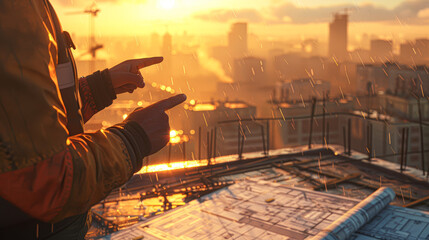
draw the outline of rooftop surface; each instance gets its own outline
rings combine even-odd
[[[141,239],[311,239],[359,203],[360,200],[298,188],[287,187],[282,184],[259,180],[245,180],[205,196],[186,205],[147,221],[137,224],[130,228],[111,235],[104,239],[128,239],[132,238]],[[352,239],[429,239],[429,214],[427,213],[406,208],[382,205],[382,210],[378,212],[374,218],[364,223],[362,227],[352,235]],[[376,204],[380,201],[374,200],[369,204]]]
[[[191,168],[160,171],[156,172],[148,172],[136,175],[123,187],[115,191],[102,203],[92,209],[98,216],[98,225],[105,229],[104,235],[116,230],[122,230],[107,236],[105,239],[120,239],[120,235],[130,239],[134,231],[144,232],[145,239],[162,239],[156,233],[162,234],[167,233],[172,235],[165,239],[178,239],[179,233],[188,237],[182,239],[204,239],[190,236],[187,229],[191,226],[200,226],[200,230],[211,234],[212,228],[205,229],[199,222],[206,222],[214,216],[218,224],[225,225],[229,232],[240,233],[229,239],[254,239],[244,237],[253,231],[264,239],[287,239],[286,232],[297,234],[302,237],[309,238],[381,187],[390,187],[395,196],[387,212],[381,212],[373,221],[379,220],[376,226],[367,226],[361,231],[372,232],[389,231],[395,224],[416,233],[416,227],[423,229],[420,234],[424,235],[429,230],[427,197],[429,196],[429,183],[420,177],[421,171],[411,168],[400,174],[398,164],[392,163],[379,159],[366,160],[367,155],[355,152],[350,155],[339,154],[334,145],[330,148],[304,149],[288,149],[270,150],[268,157],[262,152],[243,154],[242,159],[237,161],[238,155],[222,157],[211,160],[212,165],[207,165],[207,159]],[[257,212],[250,214],[254,217],[258,216],[259,221],[244,222],[243,218],[247,201],[249,209]],[[273,232],[253,225],[269,227],[288,222],[294,226],[287,225]],[[414,238],[392,238],[385,234],[385,238],[355,238],[358,239],[426,239],[419,236]],[[296,214],[277,216],[270,212],[285,213],[289,211]],[[226,215],[220,221],[213,213]],[[220,235],[210,235],[209,239],[217,239]],[[235,210],[224,208],[228,206],[238,206]],[[232,226],[241,228],[228,230]],[[245,200],[246,196],[255,200]],[[389,221],[383,219],[394,219]]]

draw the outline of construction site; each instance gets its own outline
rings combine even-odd
[[[368,135],[364,145],[367,152],[360,152],[353,149],[363,143],[353,143],[351,132],[351,119],[365,119],[362,115],[354,114],[317,112],[315,101],[310,115],[302,117],[311,126],[306,126],[308,144],[287,148],[280,134],[289,121],[299,122],[301,117],[266,119],[247,119],[220,121],[207,128],[199,128],[198,132],[186,142],[170,144],[164,155],[169,162],[147,165],[126,184],[113,192],[91,210],[94,223],[90,232],[94,238],[111,239],[331,239],[320,237],[320,234],[336,234],[339,228],[330,226],[335,223],[347,231],[346,237],[332,239],[429,239],[429,185],[425,172],[407,165],[407,159],[414,155],[424,156],[424,152],[411,152],[406,150],[406,132],[399,138],[402,145],[395,154],[376,156],[374,148],[374,136],[371,132],[372,124],[385,120],[366,118]],[[365,219],[356,220],[352,213],[366,208],[372,209]],[[388,196],[383,205],[374,210],[370,206],[377,203],[377,193]],[[225,123],[228,130],[234,129],[235,135],[228,138],[219,136]],[[229,142],[228,151],[234,148],[235,154],[219,156],[225,141]],[[189,161],[187,151],[194,151],[197,158]],[[335,134],[329,131],[329,122],[338,129]],[[337,121],[345,116],[340,126],[336,126],[330,121]],[[252,131],[249,122],[257,126],[258,131]],[[394,157],[399,161],[386,161],[386,157]],[[340,135],[334,141],[332,135]],[[341,224],[337,224],[338,219],[344,220]],[[207,135],[207,139],[203,140],[202,136]],[[193,148],[185,147],[194,144]],[[145,159],[146,164],[151,160]]]

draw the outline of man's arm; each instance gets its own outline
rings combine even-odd
[[[54,32],[49,20],[43,1],[1,1],[0,6],[0,182],[0,196],[31,216],[44,221],[53,222],[84,212],[105,197],[110,191],[126,182],[141,166],[142,158],[152,151],[151,143],[140,125],[130,122],[91,134],[82,134],[69,138],[64,123],[65,111],[59,93],[55,72],[56,45]]]
[[[87,122],[94,114],[111,105],[117,94],[121,94],[127,92],[132,93],[135,89],[144,87],[145,86],[143,78],[140,73],[140,69],[156,64],[161,63],[164,59],[161,57],[154,57],[150,58],[133,59],[122,62],[110,69],[106,69],[102,71],[98,71],[86,77],[79,79],[79,87],[82,105],[82,114],[85,122]]]

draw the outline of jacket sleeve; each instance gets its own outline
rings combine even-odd
[[[104,69],[106,70],[96,72],[86,77],[79,78],[79,86],[80,96],[82,104],[82,113],[84,122],[87,122],[92,116],[106,107],[110,106],[115,98],[116,100],[116,94],[114,90],[108,69]]]
[[[126,123],[92,133],[87,133],[69,137],[64,125],[65,111],[59,92],[55,71],[56,51],[55,35],[43,1],[0,1],[0,196],[32,217],[48,222],[55,222],[70,216],[82,213],[101,200],[113,189],[125,183],[141,166],[142,158],[150,152],[150,145],[146,135],[139,125],[133,122]]]

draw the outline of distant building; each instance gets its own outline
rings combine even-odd
[[[378,96],[380,104],[387,113],[396,116],[408,119],[417,120],[419,119],[418,102],[416,98],[411,96],[401,96],[388,94],[384,94]],[[429,120],[429,101],[425,98],[421,98],[420,103],[421,112],[423,120]]]
[[[348,52],[347,48],[348,42],[348,13],[344,14],[336,13],[334,16],[334,20],[329,26],[329,57],[334,57],[339,60],[343,61],[347,59]]]
[[[429,39],[416,39],[415,44],[417,54],[418,58],[417,60],[420,64],[421,62],[419,61],[425,61],[429,60]]]
[[[272,89],[275,84],[274,80],[269,78],[266,69],[266,63],[265,59],[254,57],[246,57],[235,60],[232,67],[233,71],[233,83],[218,83],[218,92],[220,96],[236,99],[245,99],[250,104],[257,106],[258,111],[266,108],[266,105],[270,99],[270,94],[272,93]],[[259,111],[257,116],[262,116]]]
[[[359,92],[363,93],[367,93],[370,88],[373,94],[380,91],[389,93],[395,95],[407,96],[411,93],[421,97],[429,95],[429,74],[428,67],[424,66],[418,66],[414,68],[404,65],[399,65],[395,63],[388,63],[377,65],[368,64],[362,65],[357,64],[357,87]]]
[[[163,37],[162,47],[161,51],[162,55],[164,58],[164,60],[161,66],[163,67],[164,73],[168,75],[169,76],[171,75],[172,65],[172,58],[171,60],[172,54],[172,37],[169,33],[165,33]]]
[[[163,37],[162,54],[165,56],[171,56],[172,52],[172,37],[169,33],[165,33]]]
[[[329,93],[331,87],[330,83],[319,79],[305,78],[300,79],[296,79],[291,81],[278,82],[276,88],[274,89],[273,100],[280,103],[283,102],[297,102],[306,101],[315,97],[319,99],[322,99],[324,95]]]
[[[325,78],[327,73],[327,65],[328,61],[325,58],[313,56],[314,57],[304,57],[299,53],[286,53],[288,54],[275,55],[273,65],[275,73],[277,80],[289,80],[293,79],[304,78],[311,76],[319,78]]]
[[[248,26],[246,22],[240,22],[232,24],[231,29],[228,35],[228,45],[230,53],[233,58],[242,58],[246,56],[248,51],[248,35],[247,26]]]
[[[407,152],[409,153],[407,157],[407,165],[421,170],[421,157],[420,153],[421,149],[420,129],[418,123],[414,123],[394,117],[390,115],[384,115],[374,112],[368,117],[367,113],[359,112],[354,112],[364,116],[361,118],[355,117],[351,118],[351,133],[352,137],[351,148],[356,151],[367,153],[371,148],[371,156],[385,156],[384,159],[392,162],[399,163],[401,158],[400,154],[396,154],[402,150],[402,129],[408,130],[408,141],[406,144],[408,145]],[[429,129],[424,128],[423,131],[425,143],[427,146],[427,142],[429,139]],[[369,145],[368,140],[368,136],[370,136],[372,145]],[[372,129],[372,136],[368,130],[371,125]],[[425,162],[425,166],[429,163]],[[425,150],[429,150],[426,147]]]
[[[379,91],[385,91],[389,89],[388,76],[386,76],[387,73],[385,67],[380,65],[366,64],[362,65],[358,63],[356,71],[357,77],[356,81],[357,83],[357,92],[367,94],[371,93],[373,94]]]
[[[265,60],[261,58],[253,57],[244,57],[246,58],[235,59],[233,67],[233,78],[235,82],[244,83],[252,82],[253,83],[262,83],[267,80],[266,77],[265,64]]]
[[[422,97],[428,95],[429,91],[429,76],[428,67],[424,66],[418,66],[414,68],[399,66],[393,65],[395,66],[389,66],[388,70],[388,74],[389,90],[395,95],[406,95],[413,94]]]
[[[428,63],[429,61],[429,39],[416,39],[415,42],[409,41],[400,45],[400,59],[402,63],[413,65],[423,65]]]
[[[371,150],[371,156],[387,156],[383,158],[389,161],[399,163],[401,157],[400,154],[396,155],[401,150],[402,144],[402,129],[408,129],[409,133],[408,140],[408,150],[407,165],[421,169],[420,140],[420,129],[418,123],[402,120],[391,115],[381,114],[374,111],[369,115],[365,112],[361,111],[355,111],[353,101],[343,99],[338,101],[331,99],[325,103],[325,126],[323,126],[323,103],[319,100],[316,105],[312,136],[312,144],[322,144],[324,143],[340,145],[348,145],[348,122],[350,119],[351,150],[368,154]],[[273,124],[271,141],[279,145],[274,147],[286,146],[290,147],[304,145],[308,145],[310,133],[311,113],[311,102],[302,103],[282,103],[273,105],[273,112],[275,117],[281,119],[277,124]],[[425,144],[429,141],[429,128],[425,127],[423,131]],[[425,104],[426,117],[429,110],[429,104]],[[372,130],[372,136],[368,129],[371,126]],[[369,138],[371,138],[372,145],[370,145]]]
[[[393,42],[390,40],[375,39],[370,41],[370,55],[373,60],[377,62],[384,62],[393,60]]]
[[[405,42],[407,43],[402,43],[400,46],[400,54],[399,58],[402,64],[403,63],[408,63],[413,64],[411,63],[415,62],[416,57],[416,53],[414,43],[409,41]]]
[[[274,67],[276,74],[278,80],[288,80],[296,78],[301,78],[309,75],[305,75],[306,64],[306,60],[302,57],[300,53],[288,53],[286,54],[278,55],[274,57]]]
[[[310,125],[310,119],[312,103],[308,101],[303,102],[273,104],[272,108],[274,116],[281,119],[283,118],[286,121],[280,121],[279,124],[274,124],[273,129],[274,136],[280,138],[273,141],[281,145],[290,147],[294,146],[307,145],[309,141]],[[315,110],[315,115],[319,115],[314,120],[312,142],[314,144],[321,144],[324,142],[331,144],[343,145],[342,136],[342,127],[347,124],[347,119],[334,114],[339,112],[346,113],[353,111],[353,102],[345,99],[339,101],[335,100],[327,100],[325,104],[325,135],[323,135],[323,117],[319,116],[323,113],[323,101],[318,100]]]
[[[301,79],[305,78],[322,79],[331,84],[331,91],[332,95],[354,94],[356,91],[356,63],[348,61],[340,62],[336,62],[326,58],[320,57],[304,57],[298,53],[288,53],[286,54],[278,55],[274,57],[273,68],[274,66],[274,78],[278,81],[290,81],[293,79]]]
[[[349,61],[344,62],[324,61],[322,67],[323,76],[316,74],[313,76],[322,79],[331,83],[331,94],[335,96],[340,96],[348,94],[356,94],[356,66],[360,65]]]
[[[202,130],[202,157],[207,157],[207,133],[209,133],[213,130],[215,126],[217,131],[216,136],[216,156],[233,154],[237,154],[238,148],[238,138],[243,137],[245,142],[244,149],[245,152],[252,151],[259,151],[262,149],[261,134],[261,126],[253,122],[244,122],[240,124],[235,123],[230,123],[218,124],[219,122],[232,120],[247,119],[251,119],[256,117],[256,107],[240,101],[214,101],[212,102],[203,102],[185,106],[187,118],[185,118],[183,124],[185,132],[193,132],[196,139],[194,142],[198,142],[198,130],[200,126]],[[194,145],[196,155],[198,146],[198,145]]]
[[[356,63],[362,64],[363,63],[369,63],[371,62],[370,55],[370,51],[365,49],[357,49],[351,52],[350,51],[351,62]]]

